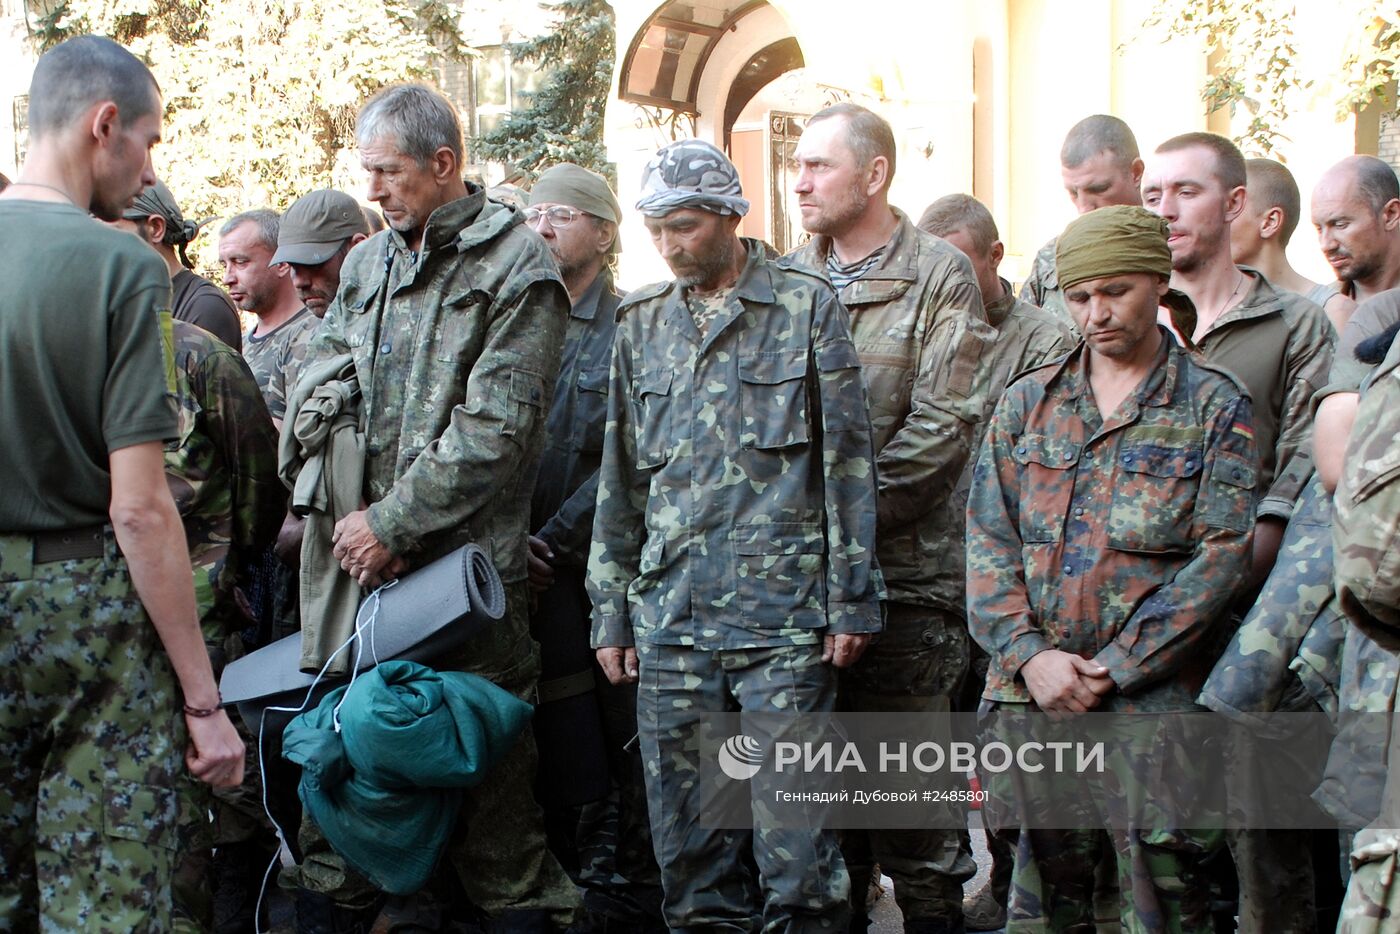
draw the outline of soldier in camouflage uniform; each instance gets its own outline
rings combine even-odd
[[[1400,646],[1389,639],[1376,640],[1374,629],[1353,625],[1346,627],[1338,688],[1338,734],[1331,748],[1325,778],[1313,796],[1343,827],[1354,831],[1367,825],[1379,814],[1390,743],[1389,719],[1371,715],[1390,712],[1395,705],[1397,678],[1400,673]],[[1320,391],[1314,442],[1319,474],[1326,478],[1331,468],[1340,471],[1346,462],[1346,454],[1332,458],[1323,443],[1339,445],[1345,451],[1359,404],[1361,388],[1371,371],[1384,359],[1400,320],[1400,290],[1388,290],[1360,304],[1341,335],[1326,387]],[[1333,427],[1324,423],[1331,418],[1338,423]]]
[[[800,170],[796,186],[805,228],[817,235],[783,263],[825,272],[851,314],[851,329],[870,403],[879,485],[877,516],[879,562],[889,590],[884,632],[858,664],[842,674],[840,706],[848,710],[946,712],[970,662],[963,596],[963,569],[955,541],[962,538],[962,510],[953,493],[973,446],[975,428],[987,404],[990,353],[997,336],[986,322],[978,283],[967,257],[940,239],[921,231],[886,199],[894,168],[894,141],[888,122],[864,108],[845,102],[813,115],[795,153]],[[875,862],[891,877],[907,931],[935,934],[961,925],[963,881],[976,873],[970,850],[956,830],[844,831],[841,844],[852,878],[852,931],[863,931],[868,923],[865,900]]]
[[[250,560],[271,544],[285,513],[286,492],[277,476],[277,437],[257,386],[242,357],[195,325],[174,321],[179,437],[166,445],[166,476],[183,523],[194,573],[196,603],[207,649],[216,675],[239,651],[237,639],[244,620],[234,598],[234,587]],[[210,876],[214,830],[207,817],[215,802],[206,785],[187,780],[181,781],[181,856],[174,880],[177,929],[205,930],[213,919]],[[246,874],[260,880],[265,864]],[[246,768],[256,770],[255,759]]]
[[[968,511],[968,602],[971,633],[992,657],[983,697],[993,705],[1028,705],[1060,715],[1094,710],[1159,712],[1191,709],[1250,555],[1258,467],[1248,398],[1235,380],[1181,348],[1155,318],[1171,270],[1165,223],[1140,208],[1118,206],[1092,212],[1071,223],[1058,242],[1057,269],[1086,341],[1063,361],[1033,371],[1009,387],[996,409],[975,469]],[[1207,892],[1190,851],[1173,843],[1173,835],[1144,830],[1110,832],[1119,860],[1122,923],[1126,930],[1211,931]],[[1038,913],[1052,931],[1093,930],[1093,872],[1103,832],[1030,829],[1023,832],[1043,880]],[[1090,783],[1084,788],[1102,809],[1114,807],[1107,787]]]
[[[243,748],[223,711],[198,626],[190,566],[162,465],[162,444],[177,434],[167,272],[159,258],[130,238],[90,220],[116,221],[144,187],[154,183],[150,152],[160,135],[162,106],[155,80],[138,59],[108,39],[85,35],[60,44],[39,59],[30,88],[31,149],[20,178],[0,195],[3,314],[0,325],[0,423],[7,440],[0,453],[0,589],[0,751],[6,771],[0,786],[0,928],[8,931],[163,932],[171,928],[170,882],[176,833],[181,747],[188,736],[187,766],[196,779],[231,786],[242,778]]]
[[[1311,475],[1312,396],[1325,380],[1336,334],[1322,309],[1294,293],[1275,289],[1260,273],[1233,264],[1230,242],[1232,220],[1244,209],[1248,169],[1240,152],[1228,139],[1210,133],[1188,133],[1169,139],[1155,148],[1143,177],[1143,204],[1168,221],[1172,233],[1173,285],[1191,298],[1198,313],[1190,338],[1211,363],[1227,369],[1245,385],[1251,397],[1261,466],[1261,485],[1252,566],[1236,612],[1246,613],[1273,568],[1288,520]],[[1307,831],[1245,828],[1228,831],[1240,886],[1240,912],[1243,932],[1305,929],[1313,924],[1313,871]],[[1249,790],[1234,784],[1229,792],[1248,797]]]
[[[747,206],[733,165],[709,143],[689,139],[662,148],[648,164],[639,205],[654,242],[678,278],[631,292],[619,312],[589,577],[599,661],[613,682],[639,680],[638,724],[667,921],[674,931],[836,931],[847,923],[849,880],[832,832],[758,827],[749,833],[705,829],[701,824],[697,729],[706,711],[832,711],[836,697],[835,670],[854,662],[880,624],[881,582],[874,558],[876,488],[871,433],[856,351],[844,311],[828,283],[814,273],[769,262],[762,243],[735,235]]]
[[[507,616],[436,667],[473,672],[522,697],[533,697],[539,666],[537,646],[529,635],[526,587],[526,542],[530,502],[568,315],[569,300],[549,252],[516,210],[487,199],[483,190],[462,181],[462,133],[455,108],[442,95],[422,85],[396,85],[380,92],[361,109],[356,130],[362,162],[370,178],[369,199],[380,204],[390,226],[350,251],[341,270],[340,289],[311,345],[314,359],[349,353],[355,362],[365,412],[365,509],[347,515],[334,528],[334,554],[348,573],[367,588],[431,561],[470,541],[487,550],[507,590]],[[546,846],[540,810],[531,794],[537,763],[529,731],[483,782],[464,794],[461,816],[445,861],[475,907],[487,915],[487,931],[546,931],[571,922],[578,895]],[[312,837],[296,876],[304,890],[297,907],[302,923],[356,930],[370,923],[378,896],[320,841],[307,820]]]
[[[540,704],[533,721],[541,755],[539,793],[557,856],[584,890],[584,903],[596,929],[620,932],[642,928],[663,929],[660,878],[652,847],[641,758],[636,743],[636,687],[632,684],[612,685],[600,670],[590,647],[590,604],[583,581],[590,545],[607,408],[607,391],[617,308],[623,297],[612,281],[622,211],[605,178],[570,162],[547,168],[531,188],[525,221],[542,236],[559,266],[571,303],[557,390],[548,416],[546,447],[532,501],[529,571],[536,597],[531,616],[532,633],[541,645]]]
[[[998,332],[992,352],[990,383],[978,432],[979,443],[995,406],[1007,386],[1021,373],[1068,354],[1075,344],[1069,328],[1053,316],[1015,296],[1009,283],[996,272],[1004,253],[994,219],[985,206],[967,194],[953,194],[939,199],[927,208],[917,224],[920,229],[944,239],[966,254],[974,269],[990,326]],[[968,930],[995,930],[1004,926],[1013,866],[1014,836],[986,831],[986,842],[994,861],[988,884],[964,899],[965,924]],[[975,712],[985,680],[989,657],[973,642],[969,671],[961,687],[958,710]],[[952,498],[960,520],[964,519],[975,456],[963,470]],[[964,535],[958,535],[953,544],[963,564]]]
[[[1106,205],[1142,205],[1140,185],[1144,167],[1134,134],[1120,118],[1099,114],[1085,118],[1072,127],[1064,141],[1060,156],[1064,187],[1078,213],[1083,214]],[[1077,329],[1065,303],[1055,267],[1056,239],[1052,238],[1037,253],[1020,293],[1020,298],[1058,317],[1078,335]]]
[[[311,337],[318,327],[317,317],[299,300],[286,262],[271,264],[278,247],[280,217],[271,210],[254,210],[231,217],[220,229],[219,260],[224,270],[223,282],[238,308],[255,315],[258,322],[244,334],[242,351],[262,391],[270,414],[279,428],[285,415],[286,403]]]
[[[1347,451],[1345,471],[1336,495],[1333,531],[1338,599],[1355,631],[1366,637],[1355,644],[1363,658],[1349,654],[1355,645],[1349,633],[1347,665],[1356,665],[1360,690],[1354,699],[1343,699],[1357,714],[1358,729],[1349,737],[1345,719],[1340,740],[1370,736],[1371,749],[1351,742],[1346,750],[1363,769],[1364,793],[1351,798],[1345,780],[1351,777],[1350,762],[1339,762],[1335,746],[1328,771],[1338,772],[1344,800],[1354,813],[1348,816],[1368,823],[1356,836],[1350,853],[1352,872],[1338,930],[1350,934],[1377,934],[1391,930],[1400,904],[1400,891],[1394,883],[1400,851],[1400,801],[1394,719],[1397,669],[1400,665],[1400,576],[1394,563],[1400,532],[1400,485],[1395,484],[1397,417],[1400,413],[1400,341],[1395,341],[1364,387]],[[1383,781],[1383,794],[1373,794]]]

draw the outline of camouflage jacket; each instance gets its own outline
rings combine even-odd
[[[1376,368],[1362,387],[1361,400],[1349,439],[1344,470],[1336,492],[1334,528],[1337,591],[1344,610],[1352,622],[1373,636],[1400,637],[1400,534],[1400,446],[1395,442],[1400,426],[1400,341],[1395,341],[1383,363]]]
[[[607,407],[608,382],[617,308],[622,296],[614,289],[611,274],[605,270],[570,310],[556,390],[547,421],[545,450],[533,495],[531,525],[537,535],[549,543],[560,564],[581,569],[586,566],[590,544]]]
[[[530,504],[570,303],[548,249],[526,226],[518,210],[485,198],[483,190],[473,187],[467,196],[437,209],[428,217],[420,251],[411,252],[398,231],[384,230],[351,250],[342,268],[340,288],[311,346],[315,356],[349,353],[355,361],[365,415],[367,525],[381,543],[414,568],[471,541],[487,550],[506,584],[523,580]]]
[[[970,456],[976,427],[987,404],[990,354],[997,336],[986,320],[978,284],[965,256],[942,239],[919,230],[898,211],[899,224],[879,263],[839,294],[847,308],[869,400],[878,474],[878,556],[891,601],[934,607],[962,616],[963,566],[950,556],[963,524],[954,500],[954,488]],[[819,235],[798,251],[779,261],[780,265],[824,270],[830,239]]]
[[[243,355],[253,373],[270,414],[280,422],[285,416],[287,402],[307,353],[311,339],[321,322],[304,306],[300,311],[270,333],[260,337],[254,337],[254,329],[250,329],[243,337]]]
[[[1022,285],[1019,295],[1020,299],[1043,310],[1066,326],[1075,338],[1079,338],[1079,332],[1058,285],[1056,259],[1057,237],[1053,237],[1037,251],[1030,271]]]
[[[167,480],[184,526],[195,576],[195,595],[200,618],[205,621],[206,638],[223,638],[222,623],[211,611],[230,596],[244,561],[272,545],[286,512],[287,494],[277,476],[277,435],[251,371],[238,353],[193,324],[174,321],[179,437],[166,444],[164,457]]]
[[[1361,385],[1361,399],[1346,452],[1345,467],[1334,500],[1333,543],[1337,598],[1350,623],[1345,637],[1340,690],[1338,728],[1322,783],[1314,795],[1325,810],[1351,829],[1365,826],[1380,813],[1384,786],[1393,753],[1392,738],[1400,660],[1400,601],[1396,595],[1396,539],[1400,515],[1400,449],[1395,442],[1400,425],[1400,341],[1394,342],[1386,358]]]
[[[996,331],[996,341],[991,353],[989,389],[977,434],[979,439],[985,433],[987,422],[1001,396],[1014,379],[1029,369],[1036,368],[1070,353],[1079,341],[1074,334],[1058,317],[1013,295],[1009,282],[1002,278],[1003,298],[986,306],[987,321]],[[973,465],[970,460],[967,470],[969,475]]]
[[[1242,382],[1250,394],[1261,467],[1260,515],[1287,520],[1313,469],[1311,447],[1313,394],[1326,383],[1336,334],[1322,309],[1293,293],[1274,289],[1259,273],[1248,269],[1256,281],[1242,300],[1213,323],[1197,344],[1208,361],[1231,372]]]
[[[958,530],[949,543],[949,553],[960,567],[965,567],[965,522],[969,491],[977,453],[994,408],[1009,384],[1021,374],[1067,355],[1076,344],[1071,332],[1054,317],[1014,296],[1007,281],[1002,279],[1003,297],[985,307],[989,322],[997,331],[996,342],[990,354],[990,383],[982,418],[977,428],[973,455],[965,465],[955,489],[953,502]],[[965,574],[957,582],[964,587],[960,594],[965,605]]]
[[[1018,672],[1035,653],[1053,648],[1091,658],[1108,669],[1119,690],[1104,700],[1104,709],[1189,709],[1214,658],[1208,654],[1250,560],[1258,467],[1247,397],[1230,375],[1202,363],[1168,336],[1153,370],[1111,417],[1101,418],[1089,388],[1084,344],[1062,361],[1029,373],[1009,387],[996,409],[976,465],[967,517],[968,614],[971,634],[991,657],[984,696],[992,701],[1027,702],[1030,696]]]
[[[1314,704],[1335,715],[1345,621],[1334,598],[1331,529],[1332,498],[1314,474],[1297,503],[1282,540],[1276,562],[1260,594],[1233,636],[1204,686],[1198,702],[1218,712],[1245,722],[1264,723],[1257,715],[1282,710],[1307,710]]]
[[[849,335],[847,316],[828,284],[814,273],[779,267],[766,259],[760,242],[744,239],[748,261],[725,308],[702,341],[681,292],[670,281],[633,291],[620,307],[610,381],[609,406],[588,579],[594,610],[594,646],[618,646],[640,641],[716,650],[818,642],[825,632],[874,632],[880,628],[881,583],[874,559],[876,486],[870,426],[856,352]]]

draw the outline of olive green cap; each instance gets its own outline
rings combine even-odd
[[[268,265],[284,263],[313,266],[328,261],[352,235],[370,233],[362,207],[350,195],[334,190],[317,190],[303,196],[288,209],[280,221],[277,249]]]

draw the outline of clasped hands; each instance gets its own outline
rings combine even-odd
[[[1058,720],[1085,713],[1097,706],[1115,686],[1107,668],[1075,654],[1049,649],[1036,654],[1022,666],[1020,673],[1034,701],[1051,719]]]

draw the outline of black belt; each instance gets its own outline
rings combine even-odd
[[[30,533],[33,543],[33,562],[37,564],[49,562],[96,558],[102,558],[106,553],[106,527],[98,525],[84,528]]]

